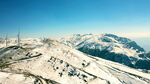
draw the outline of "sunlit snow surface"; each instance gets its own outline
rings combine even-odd
[[[77,49],[82,47],[86,47],[90,49],[98,49],[103,50],[107,48],[108,48],[109,51],[117,53],[124,54],[130,56],[134,56],[135,58],[135,56],[140,59],[138,56],[138,53],[136,51],[138,50],[131,48],[133,47],[129,48],[128,48],[126,44],[123,43],[127,42],[126,43],[134,42],[129,39],[120,37],[115,36],[120,39],[118,40],[117,41],[114,37],[108,36],[106,35],[108,34],[84,34],[82,35],[78,34],[74,34],[76,35],[71,35],[63,38],[59,38],[58,40],[59,42],[71,47],[75,48]],[[112,35],[114,34],[109,34]],[[126,42],[123,42],[124,41]]]
[[[0,84],[33,84],[35,80],[35,78],[31,77],[25,77],[24,75],[20,74],[8,73],[4,72],[0,72]]]
[[[132,67],[132,68],[143,69],[147,70],[147,71],[144,72],[148,72],[149,69],[150,70],[149,64],[150,66],[150,57],[149,53],[146,53],[144,49],[137,44],[136,42],[131,40],[131,39],[123,37],[121,37],[111,34],[74,34],[69,36],[57,39],[57,41],[63,44],[72,48],[74,48],[80,51],[90,55],[95,56],[109,60],[116,62]]]
[[[1,55],[0,53],[0,58],[5,57],[1,62],[0,71],[1,69],[0,76],[0,84],[31,84],[38,84],[37,80],[37,78],[40,83],[46,84],[99,84],[150,84],[150,74],[141,72],[118,63],[113,62],[105,60],[100,58],[87,55],[73,48],[68,47],[55,41],[50,40],[45,42],[44,43],[40,41],[34,43],[29,41],[30,43],[27,42],[22,44],[22,47],[16,47],[2,48],[0,49]],[[15,81],[11,82],[13,78],[14,80]],[[11,55],[11,59],[10,57],[9,55]],[[13,76],[10,75],[12,74]]]

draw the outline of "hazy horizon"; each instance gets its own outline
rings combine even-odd
[[[141,46],[145,46],[146,49],[150,50],[149,46],[150,32],[150,4],[149,6],[150,0],[96,0],[0,0],[0,35],[3,37],[6,33],[11,37],[16,37],[18,30],[20,30],[22,38],[23,37],[56,37],[69,35],[74,34],[81,34],[94,33],[92,34],[108,33],[119,34],[119,36],[123,36],[136,40]]]

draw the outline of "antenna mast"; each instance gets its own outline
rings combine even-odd
[[[20,29],[19,29],[17,37],[18,37],[18,46],[20,46]]]
[[[8,34],[6,34],[6,39],[5,37],[6,44],[6,48],[8,45]]]

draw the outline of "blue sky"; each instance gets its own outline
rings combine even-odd
[[[0,37],[3,37],[7,32],[10,38],[11,37],[16,37],[16,33],[18,32],[18,29],[20,29],[22,38],[23,37],[52,37],[68,35],[78,33],[84,34],[85,33],[120,33],[121,36],[123,32],[126,36],[132,37],[136,37],[136,39],[135,39],[138,43],[143,45],[146,48],[150,50],[150,47],[148,47],[150,40],[146,40],[150,38],[150,0],[0,0]]]
[[[11,36],[15,36],[19,28],[22,33],[22,35],[26,37],[42,36],[50,36],[67,35],[75,33],[105,33],[118,32],[120,33],[125,32],[123,33],[130,32],[145,32],[150,31],[150,0],[0,0],[0,33],[2,34],[7,33]]]

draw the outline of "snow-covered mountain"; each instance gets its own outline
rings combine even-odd
[[[150,58],[150,50],[149,52],[145,52],[144,55],[149,58]]]
[[[150,70],[150,61],[148,56],[144,55],[145,51],[142,47],[140,47],[136,42],[131,40],[127,38],[121,37],[111,34],[99,34],[101,35],[87,34],[82,35],[80,34],[76,34],[74,35],[58,39],[59,42],[71,47],[75,48],[85,53],[90,55],[95,56],[109,60],[116,62],[118,62],[131,67],[136,68],[142,69],[146,69]]]
[[[40,43],[42,39],[40,38],[21,38],[21,43],[20,41],[21,44],[19,45],[27,44],[25,43],[29,44],[33,43],[31,44],[37,44],[38,43],[39,44]],[[16,38],[9,38],[7,42],[8,46],[12,46],[17,45],[18,42]],[[6,42],[4,38],[0,38],[0,48],[5,47],[6,47],[6,44],[5,46]]]
[[[36,43],[23,43],[21,47],[17,46],[10,46],[6,48],[0,48],[0,84],[150,84],[150,74],[141,72],[135,69],[130,68],[121,64],[110,61],[96,57],[88,55],[85,54],[73,48],[64,45],[52,40],[43,40],[45,41],[40,41],[35,44]]]
[[[0,72],[0,84],[41,84],[40,80],[36,77],[32,76],[25,76],[24,74],[20,74],[5,72]]]

